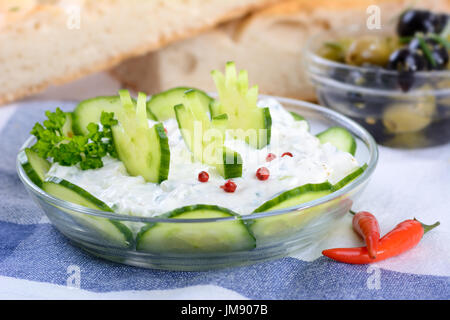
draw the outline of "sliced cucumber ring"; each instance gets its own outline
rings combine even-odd
[[[256,209],[255,208],[254,213],[271,211],[290,207],[314,200],[318,198],[329,194],[334,191],[333,186],[329,182],[325,182],[320,184],[307,184],[284,192],[278,196],[266,202]]]
[[[119,123],[112,128],[114,144],[119,158],[124,164],[129,174],[133,176],[142,176],[147,182],[159,183],[167,179],[169,174],[170,160],[170,153],[168,139],[161,122],[150,128],[146,116],[146,95],[140,92],[136,108],[127,90],[121,90],[120,93],[123,105],[123,110],[118,115]]]
[[[73,128],[73,113],[71,112],[67,112],[66,115],[66,120],[62,128],[62,133],[67,137],[73,137],[74,133]]]
[[[305,121],[307,124],[307,128],[309,132],[310,128],[309,124],[305,118],[303,116],[296,113],[292,111],[289,112],[294,119],[294,120],[299,121]]]
[[[364,164],[364,165],[358,168],[349,174],[338,182],[333,186],[334,190],[338,190],[340,189],[355,179],[363,173],[366,169],[368,167],[367,164]]]
[[[219,115],[210,120],[199,98],[198,92],[194,91],[189,91],[185,93],[186,98],[185,105],[178,105],[174,107],[177,121],[184,140],[187,146],[196,160],[215,167],[219,174],[228,179],[239,177],[242,175],[242,159],[240,155],[234,151],[224,146],[225,136],[225,130],[228,124],[228,114]]]
[[[340,127],[332,127],[316,135],[319,139],[322,144],[327,143],[334,145],[337,149],[341,151],[350,153],[351,155],[355,155],[356,150],[357,146],[356,141],[349,131],[344,128]]]
[[[176,87],[160,93],[155,95],[151,97],[147,104],[147,109],[155,116],[156,120],[161,121],[166,121],[164,120],[175,118],[174,105],[185,104],[185,92],[191,90],[195,90],[198,94],[202,106],[203,104],[205,111],[209,111],[209,104],[214,100],[204,92],[200,90],[192,88],[186,87]]]
[[[79,223],[96,233],[100,234],[103,239],[116,245],[127,248],[132,247],[134,243],[133,235],[129,228],[122,223],[117,221],[101,217],[93,216],[76,212],[77,211],[62,209],[60,208],[71,215]],[[111,208],[103,202],[85,190],[71,183],[66,180],[55,177],[50,177],[45,181],[43,183],[43,190],[57,198],[89,208],[110,212],[114,212]]]
[[[294,119],[294,120],[299,121],[306,121],[306,119],[302,116],[292,111],[289,112]]]
[[[255,240],[247,227],[241,219],[232,211],[224,208],[212,205],[194,205],[176,209],[163,215],[164,218],[179,219],[198,219],[232,217],[235,216],[235,220],[219,222],[189,223],[160,223],[150,224],[146,226],[138,233],[136,241],[136,250],[155,253],[164,252],[177,253],[230,252],[254,249],[256,247]]]
[[[316,216],[323,212],[322,208],[316,208],[306,209],[299,212],[290,212],[285,214],[255,219],[250,224],[250,229],[256,238],[258,242],[265,242],[275,238],[285,237],[293,234],[302,228]],[[307,184],[287,191],[273,199],[268,201],[255,210],[253,213],[271,211],[290,207],[311,201],[325,196],[333,192],[333,187],[330,183],[326,182],[321,184]]]
[[[108,112],[113,112],[116,114],[122,107],[120,99],[118,96],[110,96],[108,97],[98,97],[82,101],[77,106],[73,112],[73,129],[75,134],[80,135],[84,135],[88,134],[87,127],[89,123],[100,123],[101,114],[103,111]]]
[[[243,140],[255,148],[260,149],[269,144],[270,144],[272,120],[269,108],[260,108],[257,106],[258,94],[258,87],[256,86],[249,88],[248,74],[244,69],[237,74],[234,62],[229,62],[226,64],[225,75],[215,69],[212,74],[219,96],[219,101],[210,105],[211,117],[226,113],[229,118],[228,128],[235,131],[235,138]]]
[[[20,152],[19,156],[19,160],[25,172],[34,184],[41,188],[46,174],[49,170],[51,166],[50,162],[45,159],[41,157],[35,152],[29,148],[27,148]]]
[[[98,97],[82,101],[78,105],[75,109],[72,114],[73,120],[73,132],[78,135],[84,135],[88,134],[87,127],[89,123],[100,123],[101,116],[102,112],[114,112],[116,119],[118,114],[122,109],[122,104],[119,96],[108,96],[106,97]],[[147,118],[150,119],[155,120],[155,117],[150,113],[152,112],[147,112]],[[136,102],[133,98],[132,101]]]

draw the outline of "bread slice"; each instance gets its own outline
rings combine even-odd
[[[73,80],[90,73],[110,68],[128,58],[146,53],[178,40],[197,34],[220,23],[243,15],[255,9],[281,0],[89,0],[0,0],[0,104],[40,91],[51,84],[60,84]]]
[[[211,70],[223,67],[227,61],[234,60],[239,68],[248,70],[251,82],[258,85],[262,93],[284,96],[309,100],[315,100],[314,89],[307,83],[302,56],[306,40],[315,33],[327,30],[340,30],[354,24],[365,25],[368,16],[366,12],[369,5],[378,5],[380,9],[383,29],[393,27],[395,18],[407,7],[411,4],[410,0],[291,0],[262,10],[244,18],[224,24],[213,30],[187,40],[175,43],[163,49],[145,56],[129,60],[113,70],[112,73],[124,84],[138,90],[153,93],[177,86],[192,86],[214,91],[214,85],[210,75]],[[446,12],[449,11],[450,0],[416,1],[416,5]]]

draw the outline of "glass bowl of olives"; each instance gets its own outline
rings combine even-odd
[[[305,54],[306,68],[309,78],[315,87],[320,103],[338,111],[361,124],[374,136],[378,143],[391,147],[404,148],[418,148],[444,144],[450,142],[450,20],[446,14],[438,14],[422,10],[408,10],[399,16],[396,32],[362,30],[316,35],[308,43]]]

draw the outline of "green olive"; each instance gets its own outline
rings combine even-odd
[[[317,54],[326,59],[332,60],[333,61],[340,62],[344,63],[345,61],[346,52],[352,41],[352,40],[348,38],[344,38],[334,42],[326,42],[318,49]]]
[[[396,134],[419,131],[427,127],[432,122],[436,107],[434,99],[427,99],[411,105],[406,103],[402,104],[395,104],[387,108],[383,115],[383,123],[388,132]]]
[[[345,59],[345,63],[352,65],[360,66],[364,64],[370,64],[375,65],[384,66],[388,63],[390,54],[393,50],[393,47],[396,42],[390,38],[377,36],[372,36],[366,35],[356,39],[353,41],[348,49]]]
[[[405,133],[397,134],[389,140],[383,142],[382,144],[388,146],[388,147],[399,148],[413,149],[414,148],[420,148],[428,146],[432,143],[424,134],[423,132],[409,132]]]

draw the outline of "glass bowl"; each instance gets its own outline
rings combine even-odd
[[[331,126],[341,126],[346,128],[353,134],[357,141],[356,157],[360,164],[367,163],[368,166],[364,173],[341,189],[322,198],[287,209],[242,216],[243,222],[250,226],[258,234],[254,246],[236,245],[232,248],[223,247],[221,251],[213,248],[197,247],[193,244],[185,245],[183,237],[176,233],[165,233],[165,244],[158,250],[141,251],[136,249],[134,242],[137,232],[143,227],[151,225],[178,227],[188,233],[199,233],[207,228],[209,236],[221,237],[221,232],[240,218],[233,217],[210,219],[189,219],[145,218],[115,214],[87,208],[58,199],[46,193],[29,179],[22,167],[18,156],[17,163],[18,175],[33,199],[43,210],[53,225],[76,245],[96,256],[117,262],[140,267],[185,271],[206,270],[232,266],[251,264],[282,257],[304,249],[309,245],[320,241],[326,233],[332,229],[337,220],[344,216],[367,184],[376,166],[378,155],[376,143],[369,133],[356,123],[333,111],[310,103],[291,99],[274,97],[288,110],[297,112],[305,117],[310,125],[312,133],[317,133]],[[113,238],[107,228],[119,222],[126,225],[134,232],[124,239]],[[34,142],[34,137],[30,137],[21,149],[31,146]]]
[[[374,137],[378,143],[391,147],[402,148],[419,148],[443,144],[450,142],[450,70],[417,72],[413,74],[408,74],[376,67],[359,67],[336,62],[322,57],[316,54],[320,46],[329,41],[336,41],[336,34],[324,33],[310,39],[305,49],[305,65],[309,79],[315,87],[318,99],[320,103],[341,113],[354,120],[366,128]],[[359,31],[339,33],[339,37],[349,37],[361,35]]]

